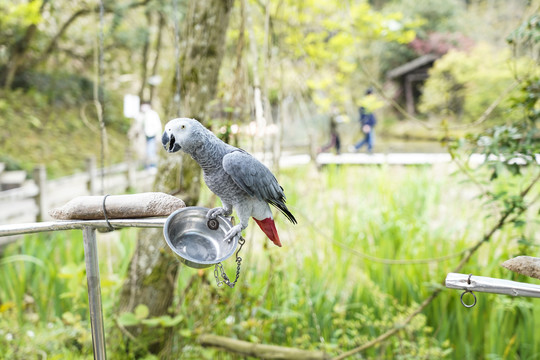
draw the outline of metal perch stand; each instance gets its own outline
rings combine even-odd
[[[104,229],[128,227],[157,228],[162,228],[167,218],[145,218],[143,219],[121,219],[101,220],[76,220],[56,221],[37,223],[30,223],[0,226],[0,237],[5,236],[17,235],[42,232],[64,230],[81,229],[83,232],[84,250],[87,278],[89,305],[94,358],[98,360],[106,359],[105,340],[100,285],[100,280],[95,230],[100,228]]]
[[[464,290],[464,292],[461,297],[462,304],[467,307],[473,307],[476,303],[476,298],[474,295],[473,291],[480,292],[499,294],[515,296],[531,297],[540,298],[540,286],[531,284],[507,280],[480,276],[474,276],[471,274],[449,273],[446,278],[445,284],[447,288],[453,289]],[[474,297],[474,302],[472,305],[468,305],[463,302],[463,296],[467,293],[471,293]]]

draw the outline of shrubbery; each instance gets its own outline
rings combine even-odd
[[[498,50],[485,45],[481,45],[476,47],[470,52],[452,50],[436,62],[430,72],[430,77],[426,81],[419,109],[422,113],[445,121],[467,123],[475,121],[501,96],[509,92],[514,96],[518,94],[516,80],[522,74],[526,73],[531,65],[526,59],[511,59],[510,50]],[[512,108],[510,96],[506,96],[489,116],[489,123],[498,124],[519,119],[522,113]]]

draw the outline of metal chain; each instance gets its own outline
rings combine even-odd
[[[240,245],[236,253],[236,260],[237,265],[236,274],[235,278],[233,282],[231,282],[225,271],[221,262],[220,262],[215,265],[214,274],[216,281],[217,286],[220,287],[225,284],[231,288],[234,288],[239,278],[242,258],[238,255],[242,248],[245,243],[245,240],[241,235],[238,242]],[[223,280],[219,279],[220,274]]]

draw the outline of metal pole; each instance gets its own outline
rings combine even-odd
[[[473,276],[468,274],[448,273],[445,283],[447,288],[454,289],[474,291],[515,296],[531,297],[540,298],[540,286],[531,284],[501,279],[479,276]]]
[[[108,223],[104,220],[60,220],[56,221],[33,223],[12,224],[4,225],[0,225],[0,237],[7,236],[52,231],[82,229],[86,227],[99,228],[108,228]],[[109,220],[110,224],[115,228],[131,227],[152,228],[162,228],[166,220],[165,216],[160,218],[121,219],[113,219]]]
[[[88,289],[89,307],[93,346],[94,360],[106,360],[106,355],[104,329],[102,308],[100,282],[96,236],[96,231],[94,227],[86,226],[83,229],[84,250]]]

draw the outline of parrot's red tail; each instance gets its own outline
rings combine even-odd
[[[263,220],[258,220],[254,218],[255,221],[259,226],[262,230],[274,244],[280,247],[282,246],[278,234],[274,221],[272,218],[267,218]]]

